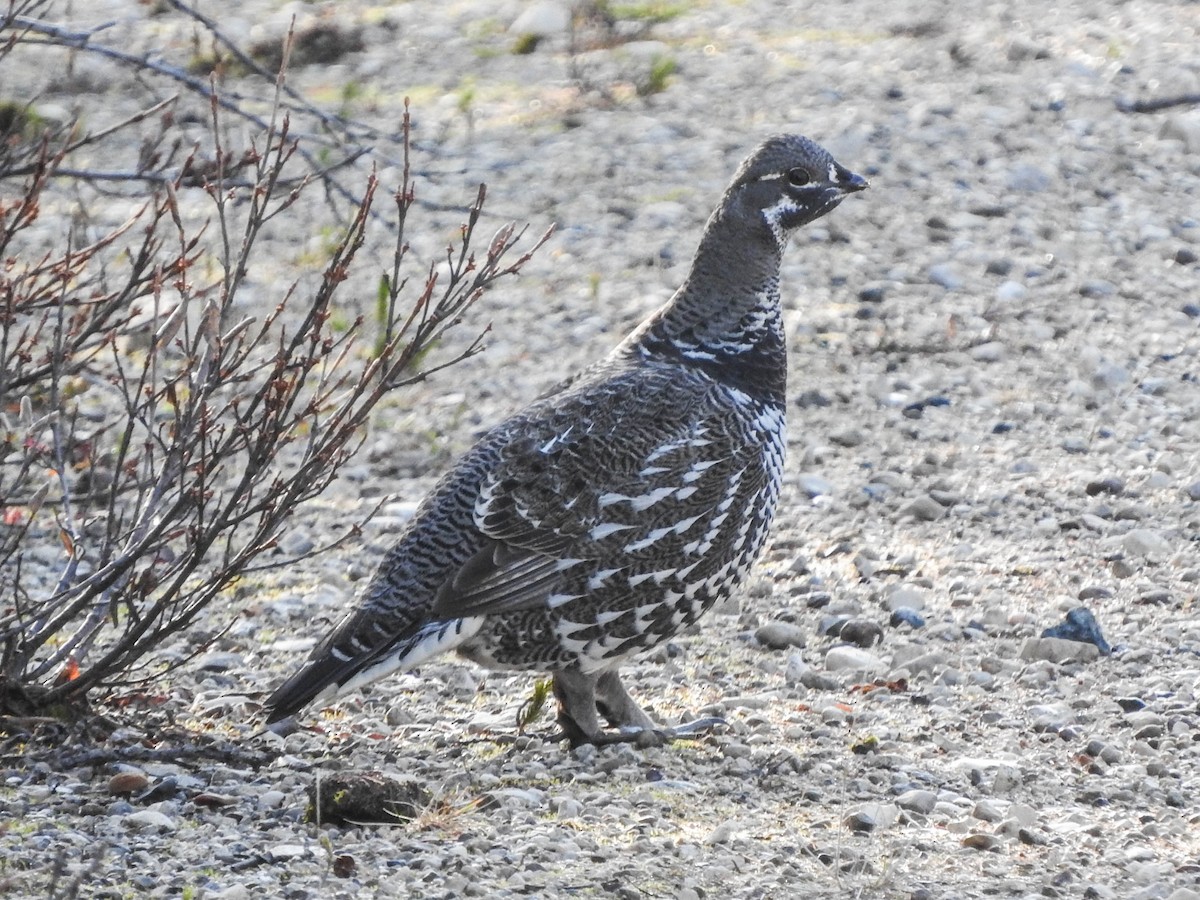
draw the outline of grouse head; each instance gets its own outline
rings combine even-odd
[[[781,133],[767,139],[742,164],[728,189],[723,206],[728,210],[762,219],[781,251],[790,232],[829,212],[849,194],[863,190],[868,186],[867,180],[843,167],[824,149],[804,136]]]

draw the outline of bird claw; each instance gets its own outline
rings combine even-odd
[[[568,726],[560,721],[561,731],[551,737],[552,741],[568,740],[572,749],[589,744],[599,747],[625,743],[633,744],[640,749],[660,747],[677,740],[690,739],[726,726],[726,720],[720,717],[713,716],[698,719],[668,728],[626,728],[613,732],[605,732],[593,737],[586,736],[572,721]]]

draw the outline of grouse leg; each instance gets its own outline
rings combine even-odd
[[[618,743],[635,743],[643,747],[660,746],[670,741],[700,734],[726,723],[720,717],[707,717],[668,728],[657,725],[627,693],[616,669],[595,675],[586,675],[575,670],[563,670],[554,674],[554,690],[560,706],[558,720],[562,733],[573,748],[585,744],[600,746]],[[600,728],[599,715],[603,715],[611,726],[621,729],[618,733],[605,733]]]
[[[613,727],[624,729],[657,730],[658,726],[629,695],[620,680],[618,671],[614,669],[601,673],[596,684],[597,709]]]
[[[622,729],[618,734],[605,734],[599,739],[604,743],[634,742],[640,746],[660,746],[671,741],[707,732],[726,724],[720,717],[706,717],[672,727],[662,727],[655,723],[629,695],[620,680],[618,672],[614,669],[602,674],[598,680],[596,688],[598,710],[613,726]]]
[[[602,736],[596,705],[596,688],[598,679],[597,675],[586,675],[577,670],[567,669],[553,673],[553,690],[559,705],[557,720],[561,731],[560,739],[565,737],[572,748],[591,743],[596,743]]]

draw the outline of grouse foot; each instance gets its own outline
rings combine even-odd
[[[708,732],[726,724],[720,717],[706,717],[672,727],[663,727],[654,722],[627,693],[615,670],[587,675],[574,670],[556,672],[553,679],[555,695],[559,702],[558,724],[561,730],[552,740],[566,739],[572,748],[588,744],[603,746],[620,743],[633,743],[640,747],[655,747]],[[606,732],[601,728],[599,720],[601,714],[618,732]]]

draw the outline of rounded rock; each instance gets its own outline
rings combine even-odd
[[[855,671],[867,673],[877,673],[886,669],[883,661],[877,656],[865,650],[846,645],[832,647],[825,655],[825,668],[829,671]]]

